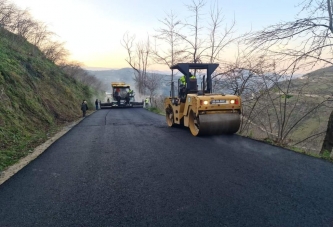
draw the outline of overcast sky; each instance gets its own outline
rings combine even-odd
[[[162,25],[158,20],[164,18],[167,12],[173,11],[181,19],[188,17],[188,13],[184,4],[190,4],[193,0],[10,0],[22,9],[28,8],[34,19],[44,22],[49,25],[49,29],[57,34],[61,40],[66,42],[66,48],[70,51],[72,59],[83,63],[88,67],[120,68],[128,66],[125,60],[126,56],[126,51],[120,44],[123,34],[127,31],[135,33],[138,38],[146,36],[148,34],[153,35],[155,29]],[[301,0],[217,0],[219,5],[222,7],[226,22],[230,22],[234,17],[236,21],[236,29],[239,34],[251,30],[258,30],[270,25],[283,21],[293,20],[299,10],[296,6]],[[207,8],[206,12],[209,12],[210,3],[214,0],[207,0]]]

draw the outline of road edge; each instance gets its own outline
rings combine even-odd
[[[26,166],[32,161],[34,160],[45,151],[55,142],[69,131],[75,126],[83,120],[85,118],[81,118],[77,120],[68,124],[68,125],[63,126],[61,130],[57,132],[54,136],[42,144],[34,148],[33,152],[29,154],[23,158],[18,161],[18,162],[11,166],[1,172],[0,173],[0,185],[1,185],[9,179]],[[88,114],[86,115],[88,116],[92,114],[92,113]]]

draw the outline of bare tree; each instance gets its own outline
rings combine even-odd
[[[25,38],[26,39],[30,36],[33,29],[36,24],[36,23],[32,18],[28,10],[16,10],[14,14],[12,20],[11,19],[10,30],[12,31],[18,35]]]
[[[220,60],[219,57],[221,51],[237,39],[237,38],[233,37],[234,30],[235,26],[235,20],[233,20],[229,26],[226,23],[222,31],[222,25],[225,19],[223,14],[222,13],[222,8],[220,8],[217,1],[216,1],[211,5],[210,14],[210,19],[209,26],[206,28],[210,31],[209,38],[209,44],[208,48],[209,52],[205,56],[208,57],[208,62],[213,63]]]
[[[292,69],[296,66],[304,68],[309,66],[313,67],[322,63],[332,65],[333,63],[332,55],[333,49],[333,21],[332,12],[333,0],[305,0],[299,5],[301,8],[299,15],[304,15],[304,17],[292,21],[280,23],[269,27],[251,36],[249,40],[253,48],[263,50],[273,55],[278,56],[280,60],[287,63],[286,71]],[[332,121],[329,121],[328,124],[325,139],[322,146],[321,153],[322,153],[326,150],[331,152],[333,148],[333,126]],[[331,119],[333,118],[333,112],[332,110],[330,118]]]
[[[68,63],[63,62],[59,64],[59,66],[66,74],[67,75],[78,80],[82,75],[83,71],[81,65],[82,67],[82,64],[78,62],[66,62]]]
[[[7,0],[0,0],[0,27],[7,28],[8,28],[8,26],[11,22],[12,18],[14,14],[17,9],[14,4],[9,4]]]
[[[289,146],[293,143],[298,144],[300,140],[302,142],[314,136],[306,134],[300,139],[295,140],[293,133],[305,126],[308,120],[317,116],[325,107],[328,98],[323,98],[315,100],[308,97],[305,91],[309,84],[307,81],[293,80],[293,74],[283,74],[276,70],[275,61],[262,59],[258,64],[254,64],[251,70],[246,70],[236,71],[236,77],[239,84],[236,89],[242,88],[246,79],[251,78],[246,84],[245,90],[241,89],[242,93],[242,111],[243,115],[240,133],[246,134],[254,128],[261,130],[270,140],[280,145]],[[313,130],[313,135],[320,133],[320,128]],[[252,94],[247,93],[248,88]],[[298,83],[297,87],[294,83]],[[242,73],[246,75],[240,75]]]
[[[64,43],[57,41],[53,41],[52,38],[54,38],[54,33],[48,30],[46,24],[38,21],[34,20],[27,9],[23,10],[18,9],[16,5],[7,3],[7,0],[0,0],[0,26],[16,34],[39,48],[45,55],[48,58],[55,63],[59,63],[65,60],[69,53],[64,47]],[[13,41],[17,41],[21,39],[13,39]]]
[[[320,0],[316,1],[312,0],[306,0],[299,5],[304,7],[302,7],[300,14],[308,13],[305,18],[299,18],[294,21],[287,22],[276,24],[256,33],[250,37],[250,40],[252,47],[267,51],[272,54],[274,54],[290,62],[289,66],[291,69],[296,62],[302,62],[302,67],[307,66],[313,66],[319,63],[325,63],[332,64],[332,57],[325,54],[332,53],[332,34],[333,30],[332,25],[332,0]]]
[[[215,92],[219,92],[238,95],[242,97],[242,117],[241,126],[239,131],[241,134],[249,129],[249,124],[253,123],[255,117],[256,119],[255,110],[259,102],[263,95],[262,91],[266,91],[265,85],[262,79],[266,72],[270,70],[270,65],[263,56],[257,56],[249,55],[245,52],[238,49],[237,55],[235,60],[229,63],[225,63],[223,67],[225,70],[218,73],[214,76],[214,88]]]
[[[201,33],[204,28],[205,27],[200,24],[201,21],[202,13],[203,8],[206,4],[204,0],[192,0],[192,4],[190,5],[186,5],[187,9],[192,13],[192,18],[194,18],[194,21],[192,22],[185,20],[184,26],[189,29],[184,30],[189,32],[190,33],[186,34],[182,31],[183,32],[177,34],[183,39],[183,40],[186,44],[186,46],[184,50],[185,53],[187,53],[187,57],[189,61],[194,63],[198,63],[202,61],[201,59],[203,51],[205,50],[203,46],[204,41],[201,36]]]
[[[293,133],[298,131],[307,123],[309,119],[316,117],[320,111],[324,110],[327,98],[323,98],[316,102],[312,99],[309,99],[305,91],[309,84],[307,80],[293,80],[294,76],[292,70],[288,75],[284,70],[278,71],[276,67],[276,61],[269,56],[261,55],[256,56],[252,54],[250,55],[245,51],[239,51],[238,56],[235,61],[224,66],[225,71],[217,74],[215,78],[217,82],[215,90],[224,91],[238,95],[242,97],[242,111],[241,126],[239,132],[240,134],[253,137],[260,139],[266,138],[280,145],[298,145],[300,141],[304,142],[308,139],[315,137],[305,133],[303,138],[294,139],[295,137]],[[319,127],[312,131],[313,135],[320,135],[320,128]],[[293,69],[297,69],[297,64]]]
[[[65,49],[64,44],[63,42],[55,41],[48,41],[41,46],[41,50],[48,59],[55,63],[60,63],[65,61],[69,54],[68,50]]]
[[[148,35],[147,40],[138,42],[139,43],[134,43],[135,41],[135,37],[134,35],[130,36],[128,32],[126,32],[123,37],[122,43],[121,43],[124,48],[126,49],[128,57],[125,59],[127,62],[135,72],[134,73],[134,80],[139,93],[144,95],[145,93],[145,83],[147,75],[147,67],[149,66],[151,51],[151,46],[149,37]]]
[[[168,48],[165,50],[160,48],[161,45],[157,46],[156,44],[152,53],[154,57],[155,62],[159,64],[166,64],[169,68],[179,62],[182,58],[183,51],[180,45],[182,39],[176,34],[179,34],[181,29],[181,21],[177,19],[177,16],[171,11],[164,19],[159,21],[162,23],[163,27],[157,29],[157,35],[155,35],[155,38],[163,43],[166,43]],[[172,70],[171,77],[171,83],[173,80],[174,74]]]
[[[90,74],[85,70],[82,67],[81,63],[77,62],[71,62],[67,63],[61,63],[59,66],[63,71],[66,75],[88,86],[93,88],[98,91],[106,90],[103,84],[102,81],[99,80],[94,76]]]
[[[51,37],[55,35],[53,32],[49,31],[47,26],[45,23],[36,21],[29,37],[28,36],[28,41],[34,45],[40,47],[42,46],[42,43],[44,43],[51,39]]]
[[[157,90],[160,88],[162,77],[161,75],[154,73],[148,73],[145,82],[145,86],[148,92],[150,98],[150,102],[152,103],[152,99],[156,94]]]
[[[235,20],[232,21],[230,25],[224,23],[225,19],[222,13],[222,8],[220,8],[217,1],[213,2],[210,7],[209,18],[209,23],[205,26],[203,22],[203,18],[205,15],[204,11],[206,3],[204,0],[192,0],[192,5],[186,5],[188,10],[192,15],[192,20],[187,20],[184,24],[184,28],[181,32],[177,33],[182,39],[184,44],[184,52],[186,55],[185,61],[189,61],[194,63],[207,62],[211,63],[216,62],[221,62],[221,53],[225,48],[238,39],[238,37],[233,37],[235,26]],[[196,75],[196,70],[194,70],[194,75]]]

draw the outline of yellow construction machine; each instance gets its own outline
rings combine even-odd
[[[241,102],[241,97],[234,95],[216,94],[212,93],[212,74],[219,65],[218,64],[188,63],[179,63],[169,68],[173,70],[176,69],[182,73],[185,77],[185,84],[181,84],[181,80],[178,80],[178,97],[175,97],[174,92],[174,81],[171,85],[171,97],[166,98],[164,103],[166,114],[166,121],[169,127],[177,125],[183,125],[189,128],[193,136],[206,135],[230,134],[235,133],[239,130],[240,124]],[[203,78],[201,85],[201,89],[199,91],[197,80],[191,73],[190,70],[206,70],[206,74]]]
[[[123,82],[113,82],[111,83],[112,93],[110,93],[106,94],[106,102],[102,103],[100,103],[101,109],[107,108],[126,107],[143,107],[143,101],[141,102],[136,102],[134,97],[135,95],[134,91],[130,89],[130,85],[127,84]]]

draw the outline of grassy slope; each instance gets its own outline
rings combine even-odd
[[[327,68],[321,69],[312,72],[304,76],[305,79],[295,79],[292,83],[295,88],[303,87],[303,94],[317,95],[320,97],[314,97],[302,96],[297,100],[297,95],[292,95],[291,98],[287,99],[288,107],[288,113],[296,102],[298,103],[291,115],[291,123],[295,122],[303,116],[305,111],[302,110],[308,110],[316,106],[320,102],[324,100],[324,96],[332,94],[333,80],[333,70],[332,66]],[[319,109],[303,119],[292,131],[289,137],[293,144],[306,138],[326,130],[327,124],[332,108],[332,103],[327,103]],[[298,145],[300,147],[309,149],[308,152],[313,152],[317,153],[321,148],[322,142],[324,138],[325,134],[320,134],[320,135],[312,138]],[[273,108],[268,110],[273,117],[274,112]],[[283,87],[286,82],[281,82],[280,86]],[[261,120],[266,116],[260,116]],[[262,136],[266,137],[262,132]]]
[[[57,126],[80,117],[80,104],[83,98],[89,100],[93,94],[88,87],[78,83],[74,80],[63,74],[57,66],[45,58],[41,52],[34,46],[19,37],[0,28],[0,136],[0,171],[16,162],[21,158],[28,154],[30,150],[47,139],[47,136],[57,129]]]
[[[309,94],[317,95],[322,97],[304,97],[306,105],[314,106],[320,102],[324,100],[324,96],[332,94],[333,80],[333,74],[332,67],[328,67],[314,71],[304,76],[309,80],[295,80],[294,83],[297,86],[301,86],[308,81],[308,85],[304,87],[304,93]],[[306,137],[326,130],[327,124],[328,119],[332,110],[331,105],[327,102],[325,106],[324,104],[319,110],[314,112],[311,116],[307,117],[303,123],[293,132],[292,139],[298,140]],[[316,146],[321,146],[322,141],[324,137],[323,133],[318,139]]]

